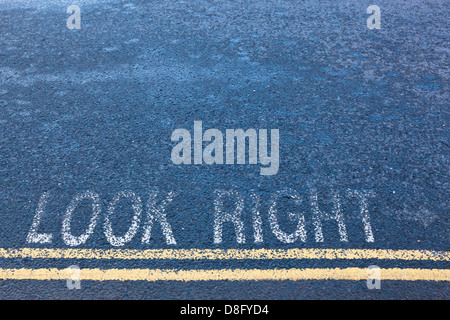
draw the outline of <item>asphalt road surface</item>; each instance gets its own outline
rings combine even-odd
[[[100,1],[0,0],[0,280],[0,299],[441,299],[449,299],[450,262],[449,209],[449,2],[436,0],[388,1],[218,1],[137,1]],[[227,130],[254,129],[257,143],[256,163],[250,162],[251,152],[246,150],[244,164],[237,164],[239,152],[225,152]],[[369,29],[367,7],[375,3],[381,10],[381,29]],[[214,133],[216,163],[208,164],[205,132]],[[77,21],[67,9],[71,4],[80,7],[80,28],[68,29]],[[272,156],[269,164],[263,154],[264,145]],[[183,141],[189,147],[174,152]],[[264,175],[262,169],[272,167],[271,174]]]

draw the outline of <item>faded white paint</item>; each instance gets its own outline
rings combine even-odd
[[[42,216],[46,206],[49,196],[49,192],[44,192],[39,201],[34,218],[33,219],[32,225],[27,236],[27,243],[38,243],[43,244],[48,243],[52,243],[52,234],[48,233],[38,233],[38,229],[41,221]]]
[[[331,214],[328,213],[319,209],[317,191],[314,189],[312,189],[310,198],[311,208],[313,212],[313,218],[315,229],[315,236],[316,242],[323,242],[324,240],[322,228],[322,220],[333,220],[337,221],[339,230],[340,241],[344,242],[348,242],[348,239],[342,211],[341,206],[340,198],[338,193],[334,193],[333,198],[333,204],[334,206]]]
[[[360,211],[364,228],[366,238],[366,242],[374,242],[374,238],[370,221],[370,217],[368,207],[368,199],[371,198],[375,197],[375,193],[371,191],[348,190],[348,195],[359,199],[359,203],[361,211]]]
[[[235,230],[237,243],[241,244],[245,243],[244,224],[242,218],[242,213],[244,205],[244,200],[236,190],[231,191],[215,190],[216,196],[214,203],[215,204],[214,221],[214,243],[217,244],[222,243],[222,237],[223,223],[228,222],[232,222]],[[231,213],[223,211],[223,198],[225,197],[236,198],[235,206],[235,210]]]
[[[67,208],[64,218],[62,226],[62,238],[66,245],[71,246],[77,246],[86,243],[87,240],[93,232],[96,226],[98,217],[101,211],[101,207],[99,195],[91,191],[87,191],[84,193],[76,196],[72,201]],[[89,226],[85,233],[79,236],[73,236],[71,233],[71,224],[72,216],[73,212],[79,203],[80,201],[87,199],[92,200],[92,215]]]
[[[253,223],[254,239],[254,243],[263,243],[262,219],[261,217],[260,210],[260,198],[256,193],[252,192],[251,197],[253,201],[252,213]]]
[[[158,207],[156,204],[156,197],[158,196],[158,192],[150,192],[147,204],[147,220],[144,226],[144,232],[142,242],[148,244],[151,238],[151,234],[152,228],[154,221],[158,222],[161,226],[162,231],[166,239],[166,243],[169,245],[176,245],[176,241],[173,235],[171,226],[166,217],[165,210],[167,206],[171,203],[175,195],[175,192],[169,192],[166,199],[162,201]]]
[[[140,198],[130,191],[122,191],[117,194],[113,199],[110,204],[105,218],[104,229],[104,233],[109,243],[114,246],[122,246],[127,243],[130,242],[135,235],[139,227],[140,219],[142,211],[142,202]],[[123,236],[119,237],[114,235],[112,228],[111,217],[114,215],[115,207],[119,202],[121,198],[130,198],[132,202],[133,215],[133,219],[131,225],[127,231]]]
[[[117,193],[110,203],[104,221],[104,233],[109,243],[114,246],[122,246],[131,241],[139,229],[143,207],[140,197],[130,191],[125,191]],[[67,246],[75,247],[86,243],[95,230],[101,210],[100,198],[98,193],[87,191],[75,196],[66,209],[62,223],[62,239]],[[268,220],[270,229],[276,238],[283,243],[292,243],[298,240],[306,242],[307,238],[306,225],[304,213],[295,211],[278,212],[279,205],[278,201],[281,196],[287,196],[292,199],[294,205],[302,204],[302,199],[297,191],[293,189],[286,189],[275,192],[268,203]],[[213,231],[215,245],[223,242],[223,224],[232,222],[237,243],[244,244],[245,240],[243,215],[244,199],[236,190],[227,191],[221,190],[216,190],[214,204],[214,220]],[[177,245],[170,223],[166,215],[166,209],[172,202],[176,194],[170,191],[158,203],[157,199],[160,194],[157,190],[149,193],[146,208],[146,217],[143,227],[142,244],[150,244],[154,222],[159,223],[167,245]],[[310,204],[316,242],[324,242],[322,222],[328,220],[333,220],[337,222],[341,242],[348,242],[347,232],[339,194],[335,192],[332,197],[333,207],[330,213],[324,211],[319,208],[317,191],[313,187],[310,191]],[[41,244],[52,243],[52,233],[38,233],[38,231],[50,193],[46,191],[41,197],[27,237],[27,243],[34,243]],[[129,198],[132,205],[133,217],[127,232],[122,236],[116,236],[113,231],[111,220],[115,214],[117,204],[123,198]],[[368,200],[376,195],[372,192],[347,189],[347,196],[358,200],[366,242],[374,242],[374,237],[372,229],[368,207]],[[263,224],[263,216],[261,212],[261,198],[255,191],[251,191],[250,196],[251,207],[249,213],[252,217],[252,222],[254,243],[264,243]],[[92,202],[92,211],[89,224],[83,233],[78,236],[72,235],[71,224],[74,212],[83,200],[88,200]],[[295,230],[290,234],[281,229],[278,219],[280,214],[287,215],[291,221],[297,223]],[[230,209],[224,210],[224,200],[232,201]]]
[[[307,236],[305,228],[305,219],[303,214],[299,213],[293,213],[287,212],[290,218],[298,220],[297,226],[294,232],[290,234],[287,233],[282,230],[281,229],[276,216],[277,212],[276,205],[277,207],[277,201],[280,196],[286,195],[293,199],[296,204],[301,204],[301,198],[296,190],[292,189],[287,189],[285,190],[276,192],[272,198],[269,210],[268,216],[271,229],[274,234],[278,240],[284,243],[294,243],[299,237],[302,242],[306,242]]]

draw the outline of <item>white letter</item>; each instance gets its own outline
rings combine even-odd
[[[80,8],[76,5],[72,5],[67,8],[67,13],[69,14],[74,13],[67,19],[66,24],[68,29],[81,29],[81,15]]]
[[[279,240],[284,243],[294,243],[300,236],[301,242],[306,242],[305,219],[302,214],[294,214],[289,212],[287,213],[290,217],[294,219],[298,219],[297,229],[292,234],[288,234],[281,230],[281,229],[276,216],[277,212],[276,207],[276,202],[279,196],[283,194],[294,200],[296,204],[301,204],[301,199],[296,190],[288,189],[284,191],[278,191],[273,197],[271,201],[271,205],[269,211],[269,220],[272,231],[277,238]]]
[[[173,147],[171,155],[172,162],[177,165],[182,163],[185,164],[191,164],[191,136],[188,130],[184,129],[177,129],[172,132],[171,141],[175,142],[180,140],[180,136],[182,138],[182,142]],[[180,155],[181,150],[183,155],[181,157]]]
[[[376,5],[370,5],[367,9],[367,14],[372,14],[367,20],[366,22],[368,29],[372,30],[375,29],[381,29],[381,12],[380,8]]]
[[[46,233],[37,233],[37,229],[39,228],[41,218],[44,211],[49,196],[49,192],[45,192],[41,197],[36,212],[33,222],[28,234],[27,239],[27,243],[40,243],[42,244],[47,243],[51,243],[52,241],[52,234]]]
[[[279,168],[279,129],[271,129],[271,148],[270,157],[268,156],[268,152],[267,129],[259,129],[259,160],[262,165],[272,165],[269,167],[260,169],[260,175],[273,175],[277,173]]]
[[[249,164],[257,164],[257,135],[255,129],[249,129],[245,132],[241,129],[234,130],[232,129],[226,129],[226,164],[234,164],[234,142],[236,136],[237,152],[237,164],[245,164],[246,137],[248,137],[249,143]]]
[[[100,198],[99,198],[98,194],[88,191],[87,190],[84,194],[78,195],[74,198],[67,208],[65,216],[63,222],[62,233],[63,239],[66,245],[71,246],[77,246],[85,243],[94,230],[96,225],[98,216],[101,210]],[[71,226],[72,214],[79,202],[85,199],[90,199],[93,201],[92,206],[93,214],[90,220],[89,227],[85,233],[77,237],[72,235],[70,230]]]
[[[315,228],[315,236],[316,242],[323,242],[324,240],[322,230],[322,220],[336,220],[338,223],[340,237],[340,241],[344,242],[348,242],[346,228],[343,217],[339,196],[337,193],[334,194],[333,199],[334,206],[332,215],[329,214],[320,210],[318,206],[318,199],[317,195],[316,190],[312,189],[311,192],[311,205],[313,213],[314,222]]]
[[[202,122],[200,121],[194,121],[194,164],[202,164],[202,152],[203,142],[202,137],[203,139],[202,128]]]
[[[373,289],[381,289],[381,271],[379,267],[375,265],[372,265],[368,267],[367,272],[370,275],[367,281],[367,285],[368,289],[372,290]]]
[[[254,238],[254,243],[263,243],[262,222],[261,215],[259,210],[260,206],[260,198],[256,193],[252,192],[251,197],[253,199],[254,205],[252,209],[253,220]]]
[[[125,191],[117,194],[113,199],[109,206],[107,214],[105,218],[104,232],[107,239],[110,244],[114,246],[122,246],[127,243],[130,242],[136,233],[139,226],[142,209],[142,203],[140,197],[137,197],[134,193],[129,191]],[[132,224],[124,236],[120,237],[116,237],[113,233],[112,226],[110,218],[113,214],[115,209],[115,205],[119,202],[121,197],[127,198],[131,198],[133,211],[134,212]]]
[[[156,208],[156,198],[159,192],[153,192],[149,194],[149,198],[147,204],[147,215],[148,219],[144,228],[144,234],[141,242],[148,244],[150,240],[151,236],[151,232],[154,220],[160,223],[162,231],[166,239],[166,243],[169,245],[175,245],[176,242],[173,236],[172,229],[166,217],[165,208],[170,204],[173,199],[174,193],[169,191],[167,198],[161,202],[160,206]]]
[[[360,205],[361,211],[362,221],[364,225],[364,229],[366,237],[366,242],[374,242],[374,238],[370,222],[370,218],[368,208],[368,204],[367,202],[369,197],[372,198],[376,195],[372,192],[360,191],[362,192],[356,191],[348,190],[348,195],[354,197],[358,197],[360,201]]]
[[[223,136],[221,131],[217,129],[210,129],[204,132],[203,141],[211,141],[213,136],[215,140],[205,147],[203,153],[203,159],[206,164],[223,164]],[[214,156],[212,155],[214,151]]]
[[[81,289],[81,285],[80,278],[81,280],[80,273],[80,268],[74,264],[66,269],[66,271],[70,276],[66,281],[67,288],[70,290],[75,289]]]
[[[243,198],[235,191],[229,191],[216,190],[215,208],[214,219],[214,243],[217,244],[222,242],[222,226],[225,221],[230,221],[234,224],[235,228],[236,235],[236,239],[238,243],[245,243],[244,226],[241,216],[244,204]],[[222,212],[223,206],[223,202],[221,198],[225,196],[231,197],[232,196],[236,197],[236,207],[235,212],[231,214],[226,212]]]

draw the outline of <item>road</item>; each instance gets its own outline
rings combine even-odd
[[[168,1],[108,0],[100,1],[0,0],[0,279],[0,299],[448,299],[450,274],[448,113],[449,107],[449,4],[445,1],[281,1]],[[239,148],[231,155],[226,151],[227,130],[254,129],[257,141],[257,163],[250,162],[251,152],[246,150],[244,164],[238,164]],[[381,29],[368,29],[366,8],[374,3],[381,8]],[[81,269],[81,289],[68,290],[66,279],[69,265]],[[81,29],[69,29],[67,8],[74,4],[80,7]],[[369,265],[381,268],[381,289],[368,289]],[[216,163],[208,164],[206,132],[214,133]],[[272,162],[263,162],[264,130],[270,138],[266,141]],[[174,151],[177,145],[190,140],[182,154]],[[270,175],[261,173],[272,165]]]

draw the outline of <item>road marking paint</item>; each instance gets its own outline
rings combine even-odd
[[[299,213],[289,213],[293,221],[297,220],[298,221],[296,229],[293,233],[289,234],[281,230],[280,224],[278,223],[277,214],[277,206],[276,202],[280,196],[286,195],[293,199],[295,203],[300,204],[302,200],[300,196],[296,190],[290,189],[285,189],[284,191],[280,191],[276,192],[272,198],[268,212],[269,218],[270,227],[273,233],[280,242],[287,243],[294,243],[299,237],[302,242],[306,242],[307,234],[305,228],[305,218],[303,214]]]
[[[139,196],[136,196],[136,194],[130,191],[123,191],[116,194],[109,206],[107,215],[105,217],[104,232],[107,239],[110,244],[114,246],[122,246],[132,240],[138,230],[141,219],[142,211],[142,202]],[[119,202],[121,198],[131,198],[132,204],[133,215],[133,219],[130,226],[125,234],[121,237],[115,236],[112,228],[111,217],[114,215],[115,207]]]
[[[341,242],[348,242],[348,239],[345,224],[343,218],[343,214],[341,208],[341,204],[339,194],[335,193],[333,196],[333,207],[332,214],[329,214],[319,209],[318,202],[318,197],[317,192],[314,188],[311,192],[310,200],[313,211],[315,230],[315,234],[316,242],[324,242],[324,239],[322,229],[322,220],[334,220],[338,222],[340,238]]]
[[[348,189],[347,192],[348,195],[354,197],[359,198],[361,212],[362,220],[363,223],[366,236],[366,241],[369,242],[375,242],[372,230],[370,221],[370,217],[368,209],[368,200],[369,198],[373,198],[375,197],[375,193],[371,191],[361,191]]]
[[[411,250],[369,249],[147,249],[143,250],[131,249],[52,249],[36,248],[0,249],[0,258],[22,258],[45,259],[65,259],[122,260],[165,260],[169,259],[178,260],[240,260],[244,259],[257,260],[306,259],[319,259],[334,260],[338,259],[351,260],[373,259],[380,260],[417,260],[440,261],[450,261],[450,252],[441,251]]]
[[[143,209],[141,198],[131,191],[123,191],[116,194],[109,204],[103,224],[103,230],[107,241],[114,247],[122,247],[135,237],[140,226]],[[66,246],[75,247],[84,244],[93,233],[101,210],[101,202],[97,193],[88,190],[84,193],[78,194],[73,198],[66,210],[63,221],[61,235]],[[277,212],[277,201],[282,193],[284,198],[294,199],[294,205],[299,205],[302,201],[300,194],[295,190],[291,188],[277,191],[269,202],[268,217],[270,229],[277,239],[283,243],[292,243],[299,240],[306,243],[307,235],[305,217],[299,207],[294,211],[286,211],[284,206],[282,212]],[[223,237],[222,230],[225,223],[234,225],[234,232],[237,243],[247,243],[244,231],[243,211],[246,197],[240,195],[236,189],[228,190],[215,190],[216,197],[214,201],[214,222],[213,231],[215,244],[221,243]],[[147,216],[144,222],[141,243],[148,244],[151,238],[151,233],[154,222],[158,222],[168,245],[177,245],[171,227],[164,210],[172,202],[175,192],[169,192],[166,200],[162,199],[159,205],[155,204],[158,191],[151,191],[149,196],[146,208]],[[325,242],[321,224],[326,220],[335,220],[338,224],[341,242],[349,242],[339,194],[335,191],[333,196],[334,208],[331,214],[319,208],[319,202],[316,188],[311,188],[310,205],[312,209],[316,242]],[[27,236],[27,243],[40,244],[52,243],[53,234],[37,232],[43,217],[50,215],[44,214],[50,193],[45,191],[39,201],[31,227]],[[132,206],[134,215],[128,230],[122,237],[114,235],[111,219],[116,215],[126,214],[126,212],[115,212],[115,208],[122,198],[131,198]],[[93,205],[90,222],[85,232],[79,236],[72,236],[71,231],[71,223],[75,209],[83,200],[91,200]],[[358,197],[361,215],[367,242],[374,242],[368,207],[368,199],[374,197],[375,193],[368,191],[347,190],[348,197]],[[254,205],[251,209],[253,217],[253,229],[254,243],[263,243],[261,203],[260,198],[253,191],[250,196]],[[298,225],[291,234],[283,231],[277,216],[287,214],[289,219]],[[235,210],[225,210],[224,197],[235,200]]]
[[[94,231],[97,223],[98,217],[101,211],[101,204],[99,195],[95,193],[90,191],[86,191],[85,193],[77,195],[72,201],[69,205],[66,211],[63,222],[62,232],[64,243],[69,246],[77,246],[86,243],[87,240]],[[79,236],[73,236],[71,233],[71,224],[73,213],[79,203],[84,200],[92,200],[92,208],[93,214],[90,220],[88,228],[85,233]]]
[[[240,196],[238,192],[233,190],[232,191],[216,190],[216,198],[214,201],[215,208],[214,215],[214,243],[218,244],[222,243],[222,230],[224,222],[228,221],[233,223],[235,228],[236,238],[237,243],[245,243],[244,224],[242,217],[242,213],[244,206],[244,199]],[[223,197],[236,197],[236,206],[235,211],[231,213],[223,211],[224,203]]]
[[[38,229],[49,197],[49,192],[44,192],[39,201],[35,216],[33,219],[32,225],[28,234],[27,239],[27,243],[52,243],[52,234],[44,233],[38,233],[37,231]]]
[[[193,270],[153,269],[80,269],[80,280],[107,281],[213,281],[219,280],[234,281],[289,280],[293,281],[302,280],[366,280],[368,276],[367,269],[363,268],[329,269],[326,268],[322,269],[237,269]],[[450,281],[450,269],[405,269],[394,268],[390,269],[381,269],[381,279],[386,280],[419,281]],[[53,269],[0,269],[0,279],[7,280],[67,280],[67,269]]]
[[[173,235],[172,229],[170,224],[167,219],[165,212],[166,207],[171,203],[175,195],[175,192],[169,192],[166,199],[161,201],[161,205],[157,206],[156,199],[159,193],[154,191],[149,194],[147,205],[147,220],[144,226],[144,233],[141,242],[145,244],[149,244],[150,243],[152,227],[153,227],[154,221],[159,222],[164,236],[165,236],[167,245],[176,245],[176,241]]]

